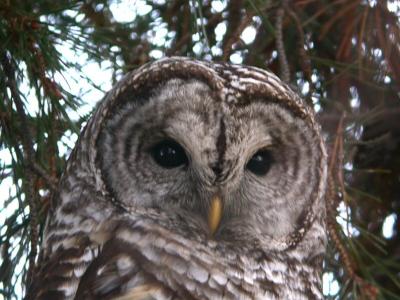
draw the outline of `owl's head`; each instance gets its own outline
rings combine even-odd
[[[256,68],[225,64],[215,64],[182,58],[168,58],[144,66],[126,77],[108,95],[97,111],[92,126],[100,123],[95,141],[97,147],[96,162],[107,190],[117,206],[127,209],[145,208],[162,210],[167,215],[177,215],[196,225],[198,230],[217,240],[246,241],[257,239],[281,241],[283,245],[290,246],[305,234],[323,208],[322,201],[326,178],[326,162],[324,146],[313,114],[293,92],[273,74]]]

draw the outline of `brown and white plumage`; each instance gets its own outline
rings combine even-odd
[[[321,299],[321,269],[326,237],[324,222],[325,212],[323,200],[326,182],[326,156],[323,141],[313,114],[303,101],[273,74],[253,67],[197,61],[186,58],[167,58],[143,66],[127,75],[107,94],[86,126],[63,174],[47,227],[37,276],[28,292],[27,299]],[[180,160],[164,163],[165,149],[179,155]],[[220,200],[219,209],[214,208],[215,198]]]

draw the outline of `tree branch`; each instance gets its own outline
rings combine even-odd
[[[287,57],[285,51],[283,39],[283,28],[282,30],[283,23],[283,19],[285,12],[285,7],[287,7],[287,0],[283,0],[280,7],[278,8],[275,26],[276,45],[280,67],[281,78],[284,82],[289,83],[290,79],[290,72]]]
[[[58,181],[55,178],[48,174],[49,173],[45,170],[38,164],[34,161],[29,162],[29,166],[32,170],[33,171],[43,179],[52,192],[55,192],[57,189],[57,185]]]
[[[360,291],[363,296],[363,299],[368,299],[375,300],[378,292],[376,286],[375,286],[367,282],[356,273],[356,268],[354,260],[343,242],[338,231],[336,219],[336,212],[340,199],[336,189],[337,185],[343,198],[345,194],[343,172],[343,133],[345,114],[342,114],[342,116],[337,127],[336,137],[334,143],[328,168],[328,190],[326,199],[327,207],[327,224],[328,232],[332,240],[335,247],[338,251],[348,277],[357,285],[361,288]]]
[[[34,153],[32,136],[30,130],[24,108],[24,105],[19,93],[15,76],[15,69],[10,58],[8,57],[7,53],[3,53],[1,62],[5,74],[7,78],[7,84],[10,90],[12,98],[16,107],[23,130],[21,130],[21,137],[24,155],[28,163],[29,164],[34,161]],[[31,169],[27,168],[25,163],[26,189],[26,195],[29,204],[30,224],[30,243],[31,249],[29,255],[29,267],[27,277],[27,283],[29,283],[35,268],[35,262],[37,254],[38,236],[37,199],[37,194],[34,187],[35,176]]]

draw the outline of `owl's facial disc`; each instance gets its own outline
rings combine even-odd
[[[208,85],[197,80],[171,79],[143,99],[139,98],[128,99],[119,112],[111,117],[99,140],[100,146],[99,156],[104,179],[108,188],[122,206],[132,208],[139,207],[160,209],[170,215],[180,215],[189,223],[196,219],[205,233],[221,240],[231,240],[239,236],[267,236],[273,239],[285,238],[296,229],[303,220],[304,209],[313,198],[318,187],[318,169],[319,153],[317,138],[304,122],[281,107],[267,99],[249,99],[246,103],[239,105],[227,103],[218,98]]]

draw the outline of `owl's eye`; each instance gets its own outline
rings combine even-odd
[[[260,150],[252,156],[252,157],[248,162],[246,166],[247,169],[256,175],[261,176],[266,175],[270,168],[273,161],[273,159],[270,151],[263,149],[264,150]]]
[[[157,164],[164,168],[170,169],[178,167],[182,165],[186,165],[188,163],[188,159],[184,150],[177,142],[170,140],[165,140],[158,143],[152,148],[150,153]]]

